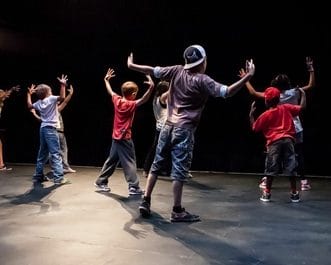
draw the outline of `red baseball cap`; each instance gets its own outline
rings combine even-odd
[[[264,93],[264,97],[266,101],[268,101],[278,98],[279,100],[280,96],[280,92],[279,89],[278,89],[274,87],[268,87],[265,91]]]

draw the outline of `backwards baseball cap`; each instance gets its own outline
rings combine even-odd
[[[206,53],[203,47],[199,45],[192,45],[185,49],[183,56],[185,60],[184,70],[185,69],[190,69],[202,63],[206,57]]]
[[[264,97],[266,101],[268,101],[278,98],[279,100],[280,96],[280,92],[279,89],[278,89],[274,87],[268,87],[265,91],[264,93]]]

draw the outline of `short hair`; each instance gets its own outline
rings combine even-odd
[[[45,84],[39,84],[36,88],[36,94],[39,99],[44,99],[51,91],[51,87]]]
[[[137,93],[139,89],[137,84],[135,82],[131,81],[126,81],[128,82],[123,83],[121,87],[121,91],[123,96],[126,97],[130,96],[135,93]]]
[[[270,85],[277,88],[281,90],[287,90],[291,88],[291,85],[289,77],[285,74],[279,74],[273,78]]]
[[[156,97],[161,95],[166,92],[169,88],[169,82],[165,81],[161,80],[163,81],[158,82],[155,88],[155,95]]]

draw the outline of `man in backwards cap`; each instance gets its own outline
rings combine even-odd
[[[130,54],[127,60],[128,68],[140,72],[152,75],[157,78],[170,82],[169,95],[167,101],[167,120],[161,131],[155,157],[147,179],[145,191],[142,203],[139,207],[140,214],[144,217],[150,216],[151,195],[157,179],[166,163],[167,157],[171,156],[172,163],[171,176],[173,188],[174,199],[171,217],[171,222],[195,222],[200,220],[200,216],[189,213],[182,206],[182,199],[183,185],[187,180],[192,160],[194,144],[194,133],[199,123],[202,112],[209,96],[216,97],[230,97],[237,93],[253,75],[255,71],[255,67],[252,60],[246,62],[247,75],[246,75],[236,82],[228,86],[218,82],[205,74],[207,63],[207,58],[206,53],[203,47],[199,45],[192,45],[185,49],[184,54],[185,65],[176,65],[164,67],[156,67],[144,65],[139,65],[133,62],[133,53]]]

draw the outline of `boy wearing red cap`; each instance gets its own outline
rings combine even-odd
[[[301,93],[301,98],[300,105],[286,104],[279,104],[280,98],[280,91],[274,87],[270,87],[265,90],[264,94],[265,104],[268,109],[264,112],[255,120],[254,115],[255,109],[255,102],[252,103],[251,109],[249,115],[252,128],[254,132],[262,132],[266,140],[266,147],[268,151],[265,166],[266,186],[263,191],[260,200],[266,202],[270,201],[273,178],[281,173],[284,175],[289,177],[291,188],[291,193],[290,197],[292,202],[299,202],[299,193],[296,188],[296,162],[294,146],[295,138],[295,129],[293,121],[293,116],[297,116],[306,104],[306,97],[303,89],[299,89]]]

